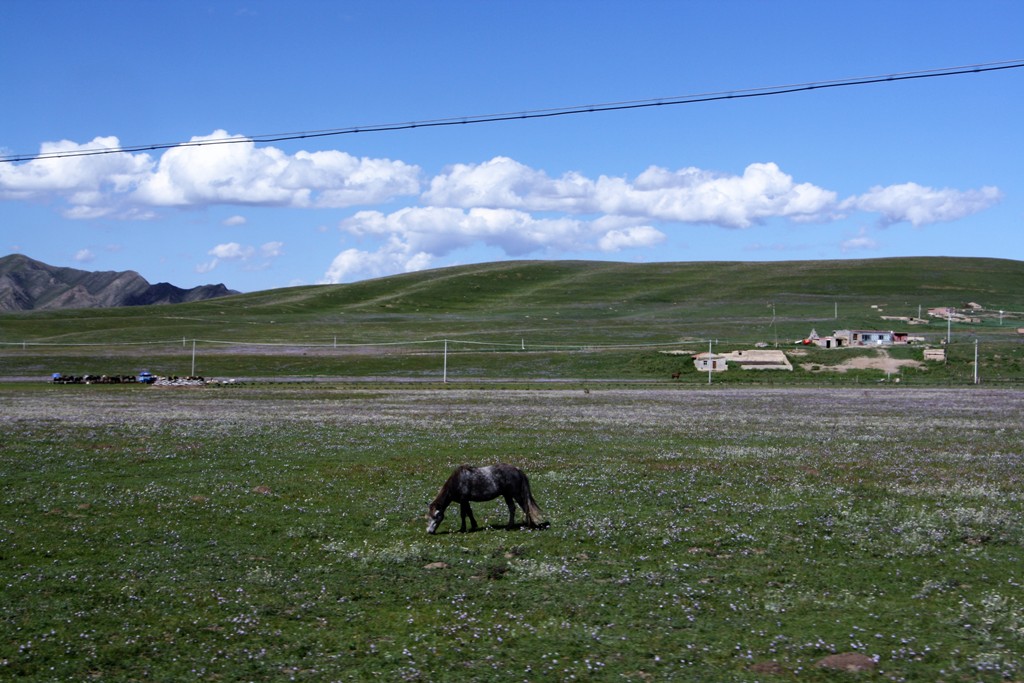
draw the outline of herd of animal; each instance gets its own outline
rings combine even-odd
[[[111,384],[136,383],[138,378],[134,375],[66,375],[59,373],[54,373],[51,381],[55,384]]]

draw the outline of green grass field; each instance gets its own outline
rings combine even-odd
[[[0,678],[46,681],[446,680],[451,681],[660,680],[729,681],[1000,681],[1024,678],[1024,511],[1021,499],[1024,395],[1016,389],[879,386],[775,389],[752,386],[548,387],[371,386],[365,383],[275,384],[179,389],[0,383],[0,571],[4,608],[0,617]],[[425,535],[424,509],[454,465],[502,460],[523,467],[551,525],[547,530],[503,530],[504,503],[474,504],[482,531],[460,535],[450,516],[436,537]],[[862,653],[874,669],[857,675],[819,667],[826,655]]]
[[[682,263],[638,264],[605,262],[513,261],[444,268],[342,285],[294,287],[170,306],[7,313],[0,315],[0,343],[111,344],[200,339],[292,344],[385,343],[448,339],[467,339],[516,344],[614,344],[664,342],[685,338],[743,342],[801,339],[814,327],[824,334],[834,328],[891,328],[880,316],[916,316],[935,306],[961,307],[970,301],[985,307],[976,326],[956,328],[957,337],[970,331],[987,339],[1013,338],[1024,317],[1024,263],[1007,259],[921,258],[763,263]],[[945,325],[940,322],[913,330],[939,338],[945,337]]]
[[[441,380],[447,339],[451,379],[664,381],[679,370],[683,382],[701,383],[690,362],[658,353],[671,348],[705,352],[711,340],[717,353],[764,344],[790,351],[814,329],[824,336],[836,329],[896,329],[924,338],[923,344],[891,352],[921,358],[921,346],[940,346],[950,335],[949,362],[906,373],[900,380],[922,385],[961,385],[973,381],[975,341],[978,345],[980,377],[992,385],[1024,382],[1024,345],[1017,329],[1024,326],[1024,263],[1010,260],[955,257],[765,263],[704,263],[504,262],[447,268],[342,285],[297,287],[176,305],[0,314],[0,378],[46,378],[53,374],[129,374],[144,369],[163,375],[199,375],[234,378],[368,378]],[[811,352],[793,360],[793,374],[729,373],[723,383],[857,385],[885,378],[885,372],[822,373],[805,370],[802,365],[830,366],[857,352]],[[910,324],[881,316],[915,317],[933,307],[964,307],[968,302],[983,306],[971,322]]]

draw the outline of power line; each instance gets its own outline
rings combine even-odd
[[[697,94],[652,99],[602,103],[555,108],[370,125],[306,131],[167,143],[159,143],[31,154],[0,155],[0,163],[8,163],[126,153],[154,151],[180,147],[200,147],[244,143],[269,143],[348,135],[527,120],[606,112],[756,98],[820,90],[925,79],[1024,68],[1024,60],[1011,60],[920,71],[893,73],[880,75]]]

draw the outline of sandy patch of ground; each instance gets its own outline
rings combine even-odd
[[[853,369],[876,369],[891,374],[898,374],[903,367],[921,368],[925,366],[923,362],[910,359],[893,359],[887,350],[879,349],[874,356],[858,356],[850,358],[839,364],[835,365],[801,364],[801,368],[812,371],[832,371],[841,373]]]

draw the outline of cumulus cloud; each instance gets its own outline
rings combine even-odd
[[[468,210],[438,207],[417,207],[403,209],[387,215],[377,211],[362,211],[341,222],[341,230],[356,236],[376,235],[388,237],[409,245],[412,251],[422,251],[437,255],[443,255],[460,248],[481,244],[499,248],[510,256],[521,256],[551,247],[567,251],[588,245],[588,222],[570,218],[537,218],[526,212],[507,209],[475,208]]]
[[[878,244],[876,240],[868,236],[866,229],[862,228],[859,232],[857,236],[843,241],[840,245],[841,251],[845,253],[850,251],[867,250],[872,250],[877,248]]]
[[[814,220],[825,216],[836,204],[836,193],[807,183],[796,183],[774,163],[751,163],[740,176],[715,173],[695,168],[686,168],[674,171],[652,166],[632,180],[601,176],[596,181],[572,172],[555,179],[506,157],[497,157],[479,165],[457,164],[433,179],[423,198],[426,204],[466,208],[483,206],[531,211],[561,211],[577,214],[598,213],[639,217],[649,220],[714,224],[729,228],[746,228],[770,218],[783,217],[798,220]]]
[[[268,258],[273,258],[279,256],[283,253],[283,249],[284,243],[279,241],[273,241],[263,244],[260,248],[260,252],[263,257]]]
[[[556,178],[506,157],[496,157],[482,164],[455,164],[434,178],[421,198],[427,205],[464,208],[484,207],[513,209],[530,212],[563,212],[571,214],[597,214],[632,217],[661,222],[712,224],[727,228],[748,228],[770,219],[781,218],[799,222],[827,222],[850,210],[881,214],[886,223],[906,221],[916,226],[959,219],[990,207],[1003,197],[997,187],[986,187],[976,190],[935,189],[912,183],[872,188],[869,192],[840,201],[836,192],[806,182],[798,183],[775,163],[752,163],[739,176],[690,167],[674,170],[653,166],[632,179],[604,176],[592,180],[573,171]]]
[[[643,216],[655,220],[690,223],[708,223],[727,228],[748,228],[767,219],[780,217],[798,220],[816,220],[825,217],[836,201],[836,193],[808,183],[796,183],[774,163],[755,163],[747,166],[742,175],[725,175],[694,168],[672,171],[652,166],[631,182],[620,179],[602,177],[599,182],[599,208],[606,213]]]
[[[610,230],[598,239],[597,245],[600,250],[606,252],[617,252],[624,249],[648,247],[656,245],[665,241],[665,235],[659,231],[649,226],[637,226],[619,230]]]
[[[516,258],[533,254],[612,253],[653,247],[667,241],[668,226],[715,225],[728,230],[745,230],[772,221],[825,223],[857,212],[877,214],[883,224],[906,222],[916,227],[958,219],[985,210],[1003,198],[998,188],[937,189],[910,183],[875,188],[841,200],[835,191],[795,179],[772,162],[752,163],[736,174],[689,167],[671,169],[653,165],[634,177],[588,176],[572,170],[556,176],[502,155],[480,163],[456,163],[427,180],[418,166],[397,160],[353,156],[339,150],[291,153],[219,130],[158,153],[122,153],[0,164],[0,201],[54,201],[66,217],[74,219],[119,218],[148,221],[168,208],[203,208],[217,205],[311,209],[361,209],[340,222],[341,231],[359,247],[346,243],[323,275],[328,282],[421,269],[458,250],[482,246]],[[214,246],[196,269],[206,273],[227,261],[248,269],[264,267],[283,253],[283,243],[274,241],[258,246],[229,242]],[[45,143],[40,152],[71,152],[120,146],[117,137],[98,137],[84,144],[67,141]],[[843,251],[874,248],[875,242],[865,232],[840,244]],[[383,212],[378,205],[409,197],[409,207]],[[227,227],[246,225],[246,217],[236,213],[222,222]]]
[[[251,257],[255,252],[255,248],[251,246],[244,246],[236,242],[230,242],[217,245],[210,250],[208,254],[220,260],[243,260]]]
[[[319,284],[334,284],[359,279],[379,277],[399,272],[413,272],[429,268],[434,258],[425,252],[410,253],[408,246],[397,241],[390,243],[378,250],[373,252],[354,249],[347,249],[338,254],[333,260]]]
[[[568,173],[557,179],[550,178],[542,171],[531,168],[507,157],[497,157],[480,164],[456,164],[431,180],[430,188],[422,196],[427,205],[468,208],[481,207],[516,209],[531,211],[563,211],[576,213],[592,211],[595,182],[575,173]]]
[[[0,164],[0,200],[46,200],[59,197],[65,203],[64,216],[75,219],[111,217],[149,220],[162,207],[203,207],[213,205],[276,206],[307,208],[340,208],[381,203],[402,195],[415,195],[420,192],[420,168],[400,161],[356,157],[340,151],[300,152],[290,155],[274,147],[257,147],[250,139],[216,130],[212,135],[193,137],[189,144],[171,147],[156,160],[146,153],[119,153],[35,160],[19,164]],[[121,146],[117,137],[99,137],[84,145],[66,141],[42,144],[41,153],[72,152]]]
[[[213,258],[194,267],[197,273],[206,273],[212,271],[222,262],[226,261],[245,262],[248,270],[256,270],[269,267],[271,260],[283,254],[283,242],[273,241],[265,243],[258,248],[251,245],[243,245],[237,242],[229,242],[216,245],[206,253]]]
[[[963,191],[949,188],[937,189],[910,182],[886,187],[877,186],[862,195],[848,199],[842,203],[842,209],[852,209],[881,214],[884,224],[908,222],[917,227],[939,222],[949,222],[980,212],[999,202],[1003,198],[999,188],[988,186],[975,190]]]
[[[87,248],[84,248],[79,250],[74,254],[73,259],[77,262],[85,263],[93,261],[95,258],[95,253],[91,250]]]
[[[303,152],[289,155],[274,147],[257,147],[252,141],[217,130],[213,135],[192,138],[192,143],[220,143],[175,147],[164,152],[154,172],[144,178],[133,196],[136,201],[153,206],[189,206],[219,204],[313,208],[336,208],[383,202],[396,196],[415,194],[420,188],[418,167],[398,161],[354,157],[341,151]]]
[[[124,207],[113,198],[124,197],[133,192],[142,178],[152,171],[155,161],[147,154],[114,153],[51,159],[39,159],[19,164],[0,164],[0,200],[44,200],[60,196],[68,203],[63,213],[67,218],[82,219],[119,215],[145,219],[150,213],[137,207]],[[117,137],[98,137],[83,145],[70,141],[48,142],[41,145],[40,154],[73,153],[92,150],[117,148],[121,145]]]
[[[912,183],[873,188],[861,195],[839,201],[835,192],[808,182],[797,182],[774,163],[751,163],[738,175],[688,167],[672,170],[653,165],[633,178],[605,176],[590,178],[572,170],[557,177],[501,155],[479,164],[454,164],[432,179],[420,196],[421,208],[510,210],[528,213],[558,213],[570,216],[626,217],[643,222],[714,224],[725,228],[746,229],[777,217],[794,221],[828,221],[847,211],[879,213],[884,223],[908,222],[916,226],[954,220],[985,209],[1002,199],[995,186],[973,190],[935,189]],[[147,153],[116,153],[0,164],[0,200],[62,200],[64,216],[75,219],[113,217],[140,220],[152,219],[163,207],[204,207],[214,205],[344,208],[373,205],[419,194],[422,188],[421,168],[398,160],[358,157],[337,150],[289,154],[272,146],[257,146],[252,140],[220,130],[163,151],[155,160]],[[44,143],[39,151],[46,154],[117,148],[121,142],[111,135],[80,144],[68,140]],[[244,224],[245,218],[237,214],[224,222],[228,226]]]
[[[325,275],[325,282],[340,282],[358,275],[366,277],[396,269],[407,272],[427,267],[435,258],[447,255],[459,249],[480,245],[499,249],[508,256],[521,257],[536,253],[597,250],[612,252],[627,248],[657,244],[665,239],[664,234],[654,228],[624,217],[604,217],[591,221],[565,217],[539,218],[527,212],[510,209],[435,207],[404,208],[388,215],[377,211],[362,211],[341,222],[340,229],[353,237],[379,239],[384,244],[373,252],[347,248],[337,256]]]
[[[137,178],[153,167],[153,160],[146,154],[113,153],[50,159],[39,159],[20,164],[0,164],[0,197],[7,199],[33,198],[47,193],[60,192],[72,193],[73,198],[83,200],[95,199],[95,194],[105,190],[119,192],[131,190]],[[87,151],[117,148],[121,145],[117,137],[95,137],[91,142],[80,144],[67,140],[43,143],[40,148],[40,154],[70,154]]]

